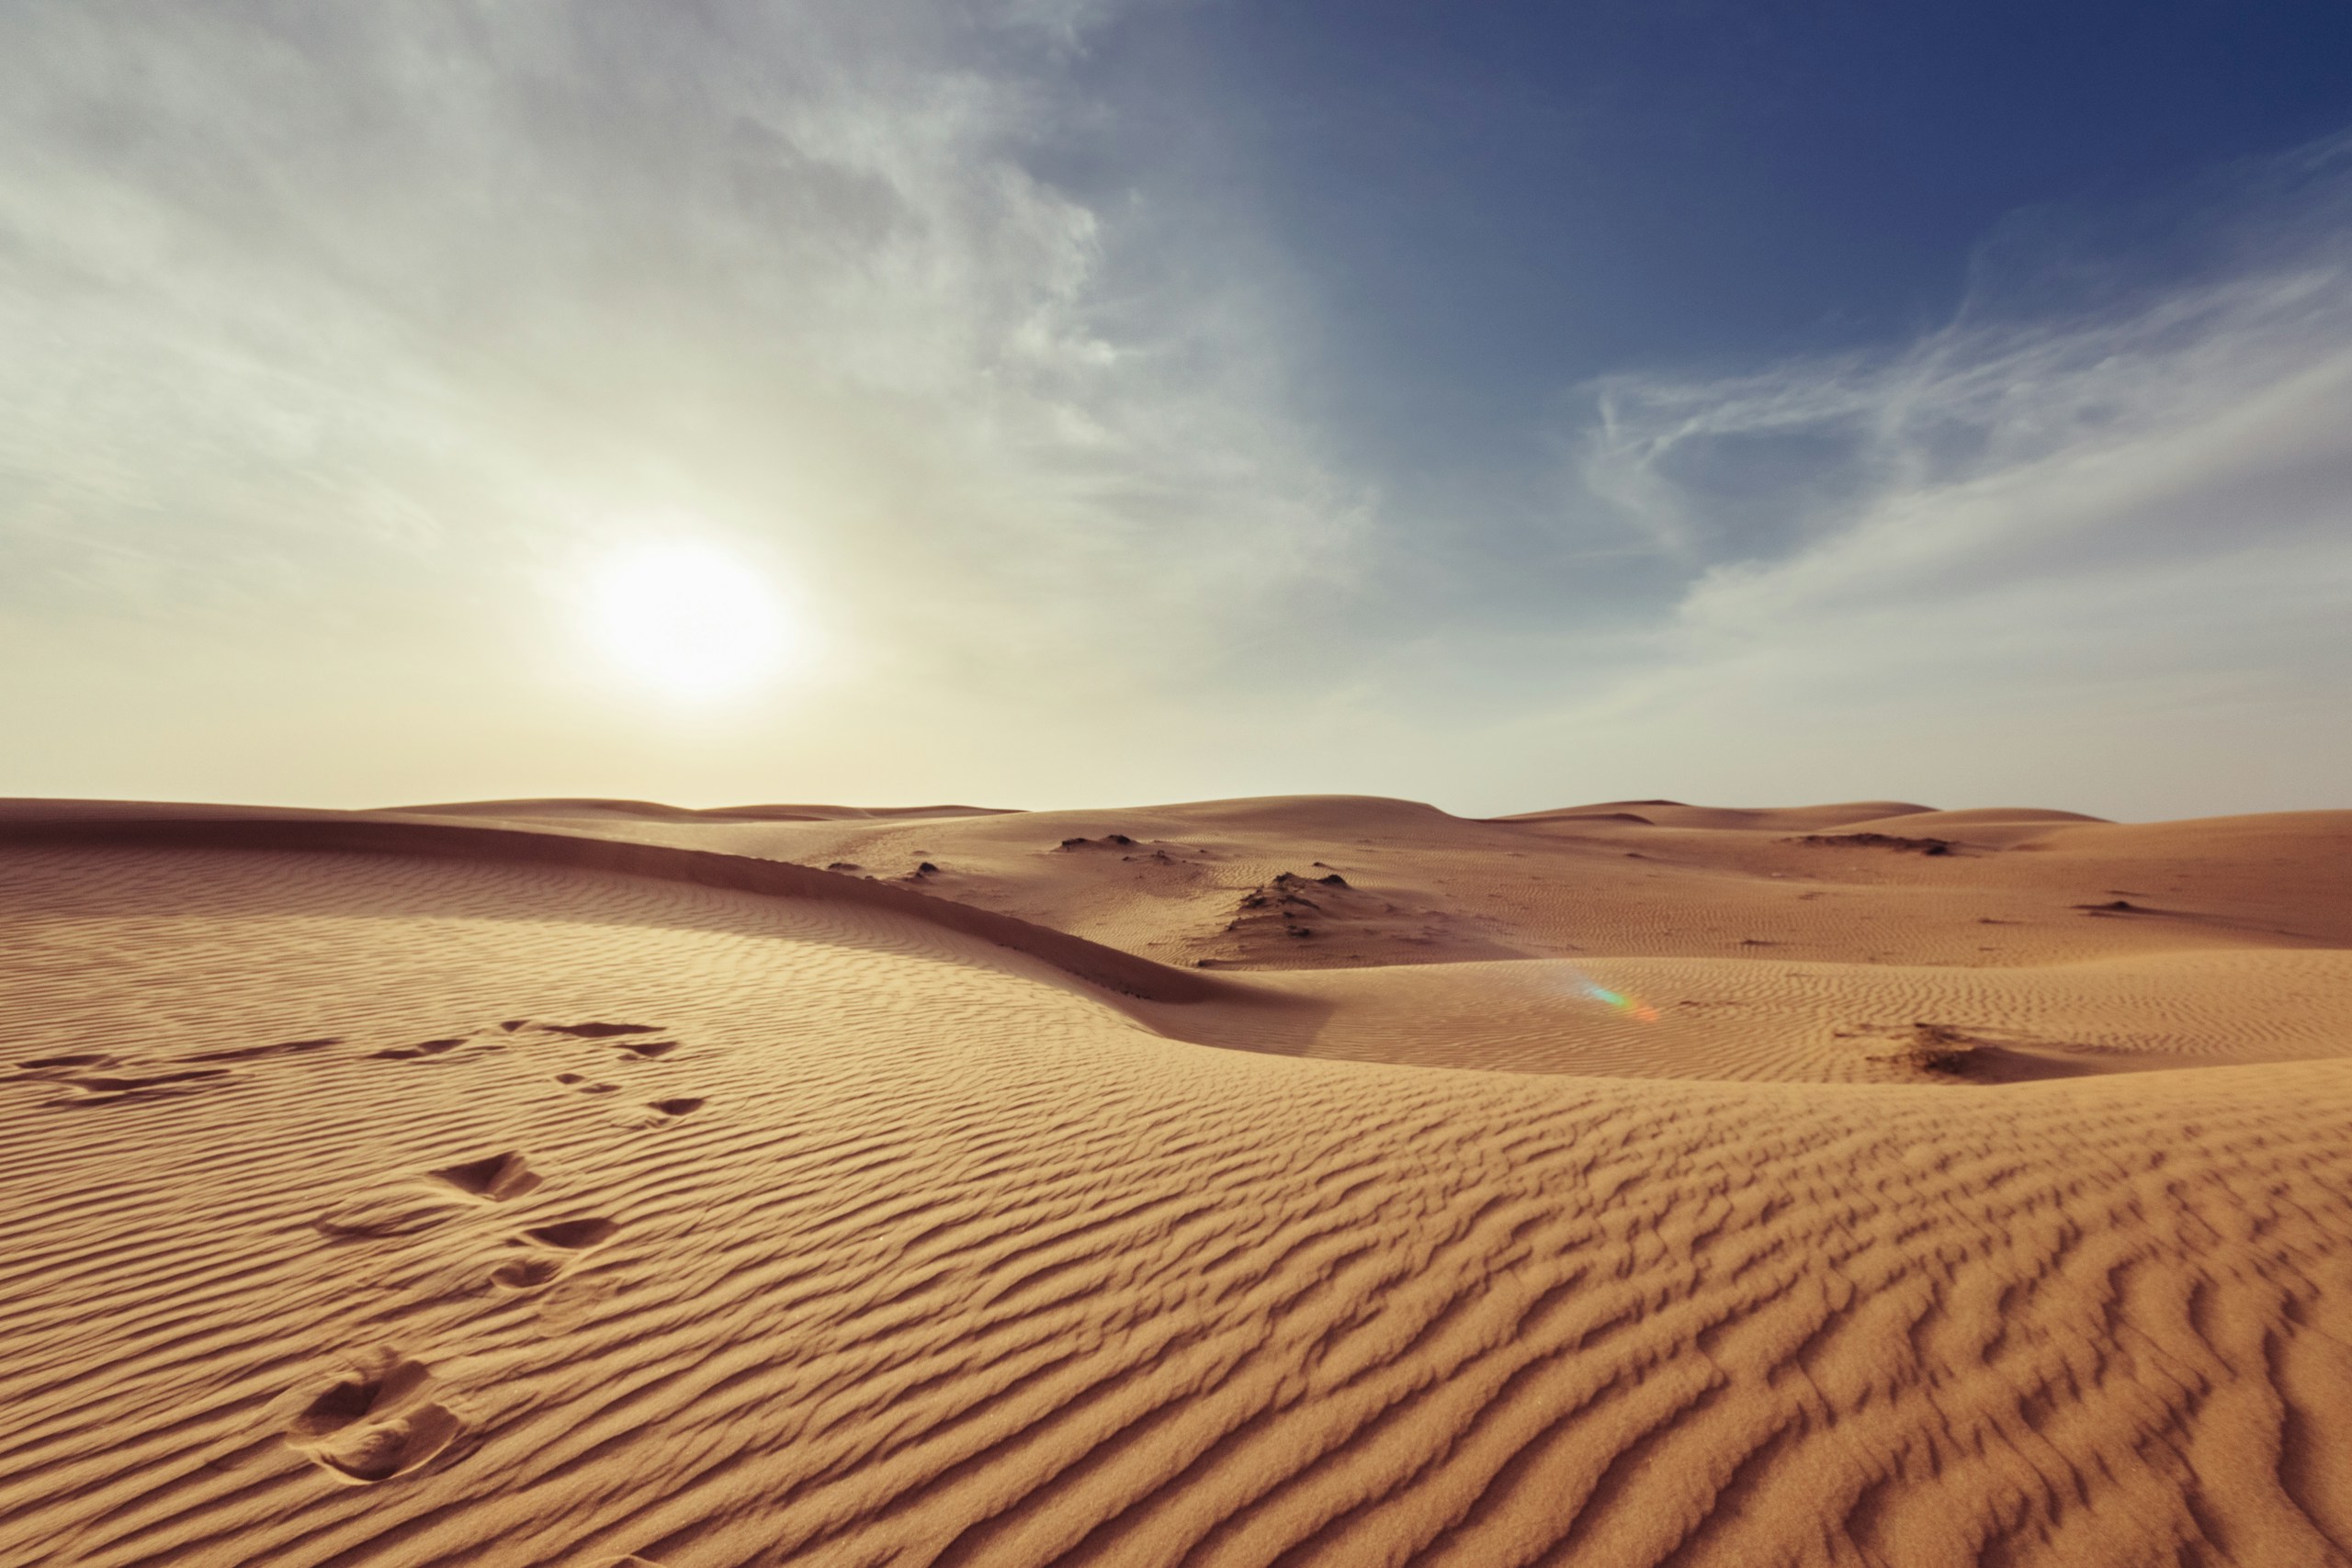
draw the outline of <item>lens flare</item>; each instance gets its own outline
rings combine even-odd
[[[1601,986],[1579,971],[1571,971],[1576,987],[1584,995],[1615,1010],[1645,1022],[1655,1022],[1659,1015],[1655,1008],[1637,997],[1616,991]]]

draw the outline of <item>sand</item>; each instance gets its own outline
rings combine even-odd
[[[1772,812],[1619,801],[1477,823],[1400,801],[1308,796],[1080,813],[513,801],[356,814],[32,802],[1,807],[0,1285],[0,1563],[228,1564],[2327,1564],[2352,1551],[2352,812],[2120,826],[2062,812],[1864,803]]]

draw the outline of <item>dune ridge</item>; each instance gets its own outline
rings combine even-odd
[[[900,820],[1009,814],[1005,808],[949,805],[900,807],[862,807],[829,805],[747,805],[699,808],[676,807],[659,802],[594,797],[544,797],[428,804],[382,808],[383,814],[400,816],[479,816],[547,818],[614,817],[690,821],[771,821]]]
[[[1189,1001],[1234,993],[1234,987],[1031,922],[876,882],[778,861],[616,840],[546,828],[458,825],[381,815],[239,808],[133,807],[72,810],[0,802],[0,843],[131,845],[165,848],[346,852],[563,865],[780,897],[820,898],[873,906],[948,927],[1043,959],[1090,983],[1152,1001]]]

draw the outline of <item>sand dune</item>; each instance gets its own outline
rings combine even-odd
[[[968,1564],[2347,1563],[2352,1541],[2352,812],[2129,826],[2036,810],[1939,812],[1900,802],[1736,813],[1631,801],[1476,823],[1402,802],[1310,797],[1081,813],[671,812],[616,802],[510,802],[364,815],[24,802],[0,812],[7,1050],[0,1064],[0,1255],[11,1350],[0,1371],[0,1562],[87,1564]]]
[[[62,811],[46,804],[0,811],[0,842],[143,847],[343,852],[591,869],[767,895],[883,908],[921,922],[943,925],[1035,956],[1114,992],[1157,1000],[1193,1000],[1220,993],[1214,980],[1175,971],[1065,933],[969,906],[920,897],[906,889],[780,862],[551,829],[523,831],[502,826],[465,826],[374,814],[220,808],[188,814],[175,808]]]
[[[2342,892],[2352,852],[2352,813],[2305,813],[2169,824],[2118,825],[2060,811],[1934,812],[1895,802],[1747,812],[1680,807],[1702,825],[1671,823],[1661,802],[1614,802],[1480,823],[1403,801],[1324,795],[1091,812],[1001,813],[908,822],[667,820],[511,822],[803,863],[915,887],[938,898],[998,910],[1178,966],[1329,968],[1531,957],[1708,956],[1908,964],[2016,965],[2246,946],[2352,946],[2352,902]],[[1346,889],[1308,886],[1336,874]],[[2120,897],[2133,911],[2101,910]]]
[[[883,808],[820,805],[752,805],[699,809],[680,807],[654,802],[597,798],[539,798],[494,801],[450,803],[398,807],[378,815],[513,818],[532,820],[588,820],[639,818],[672,821],[776,821],[900,820],[1004,814],[1002,809],[953,805]]]

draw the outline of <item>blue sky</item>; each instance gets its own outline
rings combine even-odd
[[[356,803],[513,794],[1074,803],[1317,790],[1408,795],[1474,813],[1630,794],[1755,802],[1886,795],[2159,816],[2342,804],[2352,656],[2352,15],[2335,6],[1216,5],[1148,0],[756,5],[22,6],[0,26],[0,724],[28,739],[0,791]],[[709,604],[763,604],[781,624],[707,641],[729,678],[664,685],[703,646],[679,560],[731,562]]]
[[[1353,467],[1376,469],[1390,488],[1427,483],[1433,507],[1479,477],[1525,469],[1545,408],[1591,378],[1631,369],[1715,372],[1798,354],[1868,347],[1928,333],[1952,317],[1986,267],[2150,266],[2143,247],[2192,244],[2200,180],[2352,126],[2352,13],[2329,5],[1968,6],[1602,4],[1443,6],[1379,4],[1150,6],[1105,24],[1074,72],[1084,90],[1116,107],[1101,140],[1066,150],[1061,177],[1101,202],[1132,192],[1250,217],[1251,235],[1300,269],[1316,392]]]
[[[1152,6],[1106,23],[1074,66],[1081,89],[1115,107],[1100,140],[1063,150],[1062,178],[1097,200],[1163,188],[1216,209],[1243,202],[1262,236],[1310,271],[1332,368],[1355,385],[1348,412],[1392,436],[1436,414],[1493,422],[1579,378],[1660,360],[1709,364],[1913,333],[1949,315],[1986,237],[2033,207],[2160,200],[2199,170],[2303,144],[2352,123],[2352,17],[2337,6],[1488,5],[1219,5]]]

